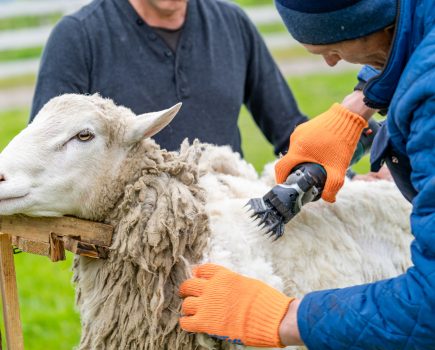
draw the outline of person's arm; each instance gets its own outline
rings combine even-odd
[[[289,306],[288,310],[286,314],[280,324],[279,329],[279,335],[281,342],[284,346],[295,345],[302,345],[303,343],[300,334],[297,322],[297,313],[301,299],[295,299]]]
[[[298,107],[294,97],[287,83],[281,73],[277,65],[274,61],[263,40],[255,27],[245,15],[241,15],[244,26],[244,35],[249,58],[247,74],[245,85],[245,95],[244,102],[256,123],[259,127],[266,138],[274,147],[274,151],[276,155],[287,152],[288,146],[288,142],[290,135],[294,130],[296,126],[308,120],[306,116],[301,113]]]
[[[370,284],[342,289],[316,292],[306,295],[299,306],[298,315],[298,323],[301,336],[309,349],[323,350],[328,349],[340,350],[349,349],[435,349],[435,327],[435,172],[435,102],[426,96],[435,96],[435,88],[429,82],[430,76],[425,79],[413,80],[420,83],[420,87],[414,86],[409,92],[408,101],[404,102],[405,98],[401,98],[401,104],[388,118],[401,119],[398,115],[411,106],[416,110],[406,112],[414,117],[409,125],[403,118],[399,124],[407,129],[406,149],[412,166],[411,180],[418,193],[413,202],[413,209],[411,217],[411,228],[415,238],[411,246],[413,266],[404,274],[394,278]],[[390,132],[401,135],[401,131],[391,122]]]
[[[67,93],[89,93],[91,66],[89,42],[84,32],[82,24],[75,17],[66,16],[56,25],[51,34],[44,49],[38,74],[37,80],[30,117],[30,123],[42,107],[52,98],[59,95]]]

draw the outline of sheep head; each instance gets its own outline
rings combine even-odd
[[[152,136],[168,125],[181,107],[180,103],[166,110],[137,116],[129,109],[117,106],[110,100],[95,95],[91,96],[68,94],[53,99],[46,104],[31,124],[13,139],[0,155],[0,215],[10,215],[18,213],[34,216],[53,216],[72,215],[84,217],[83,212],[91,199],[98,195],[98,183],[109,178],[116,179],[120,166],[131,148],[144,139]]]

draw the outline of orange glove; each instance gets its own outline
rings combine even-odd
[[[336,194],[343,185],[346,171],[349,166],[353,155],[362,132],[368,125],[367,121],[357,114],[351,112],[341,105],[336,102],[328,111],[309,121],[298,126],[292,134],[290,138],[290,145],[288,153],[279,160],[275,166],[276,183],[284,183],[293,168],[299,164],[306,162],[320,164],[325,168],[327,175],[326,183],[321,197],[326,201],[331,202],[335,202]]]
[[[182,307],[182,316],[180,320],[181,329],[191,332],[206,333],[213,337],[236,344],[260,347],[283,347],[279,337],[279,326],[287,312],[289,305],[294,299],[287,296],[260,281],[240,275],[225,268],[214,264],[205,264],[194,269],[194,277],[184,282],[180,287],[180,295],[185,298]]]

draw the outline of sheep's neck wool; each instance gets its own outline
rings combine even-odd
[[[197,143],[192,146],[184,144],[179,153],[162,151],[152,140],[145,140],[132,150],[123,167],[123,172],[115,183],[105,184],[98,208],[111,208],[110,212],[95,210],[95,216],[107,215],[105,221],[116,227],[110,257],[107,261],[96,261],[80,257],[75,259],[74,280],[77,285],[77,304],[82,316],[82,336],[79,349],[196,349],[195,338],[180,330],[177,324],[181,301],[178,295],[178,285],[188,277],[188,264],[200,262],[210,233],[205,207],[204,193],[198,185],[198,162],[202,151]]]

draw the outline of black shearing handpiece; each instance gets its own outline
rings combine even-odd
[[[250,200],[247,204],[253,212],[252,217],[260,218],[258,225],[266,230],[265,234],[275,235],[275,239],[281,237],[284,232],[284,225],[300,212],[302,206],[309,202],[315,201],[319,199],[326,181],[326,172],[322,166],[314,163],[303,163],[296,166],[287,179],[285,183],[276,185],[262,198],[255,198]]]
[[[321,165],[313,163],[302,163],[295,167],[284,183],[275,186],[261,198],[254,198],[249,200],[247,204],[252,212],[251,217],[258,221],[258,226],[265,230],[265,233],[275,237],[275,240],[282,236],[284,232],[284,225],[299,213],[304,205],[310,202],[318,200],[321,196],[324,186],[326,182],[327,174],[325,170]],[[362,133],[350,164],[354,164],[358,161],[369,151],[379,127],[379,123],[374,120],[369,120],[369,126]]]

